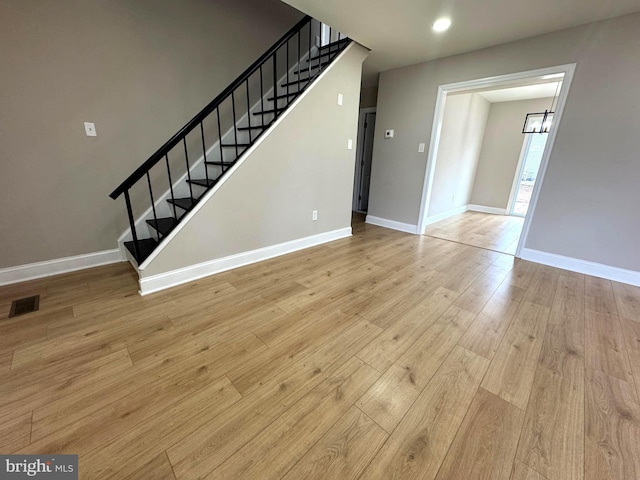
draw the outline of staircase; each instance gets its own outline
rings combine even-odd
[[[210,189],[220,182],[233,166],[262,135],[266,133],[299,96],[305,91],[349,44],[350,40],[331,28],[308,16],[301,20],[190,121],[174,135],[110,194],[112,200],[124,196],[130,229],[125,238],[124,244],[132,262],[140,266],[167,238]],[[154,195],[154,191],[162,191],[161,195]]]

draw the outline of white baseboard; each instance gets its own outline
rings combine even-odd
[[[274,245],[213,260],[140,279],[140,294],[144,296],[153,293],[219,273],[311,247],[351,236],[352,232],[351,227],[344,228]]]
[[[640,286],[640,272],[620,268],[583,260],[526,248],[523,248],[521,256],[522,259],[567,270],[628,284]]]
[[[468,209],[468,205],[464,205],[436,215],[428,217],[425,221],[425,226],[433,224],[448,218],[452,216],[460,214],[466,212]]]
[[[489,207],[480,205],[469,204],[467,207],[468,210],[471,211],[486,213],[498,215],[506,215],[507,213],[506,208]]]
[[[365,223],[392,229],[408,233],[414,234],[418,234],[418,229],[417,225],[414,225],[395,221],[375,216],[367,215],[365,221]]]
[[[119,249],[113,249],[104,251],[40,262],[0,269],[0,286],[27,281],[50,276],[113,263],[124,261],[121,253]]]

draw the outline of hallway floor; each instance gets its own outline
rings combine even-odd
[[[88,479],[221,480],[377,479],[498,480],[627,480],[640,478],[640,288],[518,260],[509,255],[426,236],[411,235],[355,221],[354,236],[231,271],[141,298],[133,268],[122,263],[0,288],[0,453],[79,454],[79,478]],[[41,311],[7,319],[11,300],[39,293]]]
[[[515,254],[525,218],[512,216],[489,214],[485,213],[468,211],[441,221],[426,227],[425,235],[432,237],[452,241],[467,245],[478,247],[512,255]]]

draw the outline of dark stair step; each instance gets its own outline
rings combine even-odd
[[[159,235],[165,236],[179,223],[175,218],[171,217],[166,218],[160,218],[156,220],[147,220],[146,223],[153,228],[158,231]]]
[[[228,148],[243,147],[243,148],[248,147],[252,144],[249,143],[239,143],[235,144],[222,144],[223,149],[224,148]]]
[[[313,65],[302,68],[293,72],[293,74],[298,74],[303,72],[320,68],[323,68],[331,63],[332,62],[323,62],[319,64],[321,65]]]
[[[207,161],[206,164],[211,165],[227,167],[229,167],[233,166],[234,162],[230,162],[212,161]]]
[[[157,245],[157,241],[151,237],[147,239],[138,239],[138,246],[140,253],[140,258],[136,258],[134,243],[133,241],[125,242],[124,244],[138,264],[139,265],[150,255]]]
[[[298,85],[298,80],[294,80],[294,81],[287,82],[280,85],[282,87],[297,85]],[[306,78],[301,78],[300,80],[300,84],[302,84],[310,82],[313,77],[309,78],[308,77]]]
[[[276,112],[276,109],[267,109],[260,112],[254,112],[253,115],[257,115],[255,116],[266,114],[272,114]],[[278,112],[282,112],[287,109],[285,108],[287,107],[283,107],[277,109]]]
[[[297,95],[302,92],[297,91],[296,92],[292,92],[283,94],[281,95],[277,95],[275,98],[279,99],[278,100],[291,97],[293,96],[297,96]],[[274,100],[274,97],[270,97],[266,99],[269,101],[273,101]],[[301,82],[302,84],[302,79]]]
[[[319,50],[322,51],[329,50],[329,49],[333,50],[337,50],[349,42],[349,38],[344,38],[342,39],[323,46],[319,47]]]
[[[240,131],[257,130],[263,130],[267,128],[268,128],[269,124],[265,125],[260,125],[248,127],[240,127],[236,128]]]
[[[177,198],[174,200],[170,199],[169,198],[168,203],[175,205],[175,206],[184,210],[188,210],[196,203],[196,199],[187,197],[185,198]]]
[[[206,179],[197,179],[187,180],[187,184],[188,183],[206,188],[209,188],[213,186],[217,183],[217,180],[213,179],[208,179],[204,178]]]

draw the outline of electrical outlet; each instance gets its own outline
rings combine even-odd
[[[318,212],[319,211],[315,210],[313,211],[312,212],[312,221],[317,221],[318,217]]]
[[[394,136],[394,130],[390,129],[392,130],[385,130],[385,135],[383,136],[387,139],[395,137]]]
[[[93,136],[93,137],[97,136],[96,128],[94,123],[86,122],[84,122],[84,124],[86,136]]]

